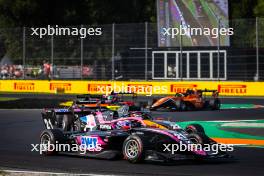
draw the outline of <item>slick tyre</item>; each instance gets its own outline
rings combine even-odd
[[[73,125],[73,119],[72,115],[64,115],[63,118],[62,123],[62,127],[63,131],[70,131],[72,129]]]
[[[198,133],[205,134],[205,131],[203,127],[199,124],[191,124],[189,125],[185,128],[185,131],[190,134],[193,133]]]
[[[187,110],[187,106],[185,102],[181,100],[176,101],[175,103],[177,110],[182,111],[186,111]]]
[[[219,110],[221,106],[221,103],[219,99],[214,99],[209,101],[209,106],[211,109],[212,110]]]
[[[80,119],[78,119],[74,121],[73,130],[76,131],[83,131],[83,129],[81,127],[81,123]]]
[[[131,163],[139,163],[143,161],[145,157],[143,142],[142,142],[141,138],[136,135],[131,135],[124,141],[123,146],[123,150],[122,148],[124,158],[130,162]]]
[[[61,144],[65,143],[66,139],[62,131],[58,129],[51,129],[49,130],[45,130],[41,133],[40,138],[40,145],[41,143],[40,153],[43,155],[54,155],[58,153],[59,152],[55,150],[55,145],[57,144]]]
[[[189,140],[190,140],[195,144],[202,144],[202,145],[206,144],[210,144],[211,142],[210,138],[204,134],[202,133],[192,133],[188,135]]]

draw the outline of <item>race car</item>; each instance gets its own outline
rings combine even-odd
[[[161,98],[157,100],[153,100],[153,104],[151,105],[150,110],[159,110],[163,109],[175,111],[198,110],[204,109],[219,110],[221,105],[221,104],[220,100],[218,96],[219,94],[217,90],[210,90],[206,89],[202,90],[193,90],[189,89],[184,93],[178,93],[177,92],[175,96],[169,96]],[[204,94],[209,94],[207,93],[212,93],[210,97],[209,97]]]
[[[137,94],[133,93],[124,93],[120,92],[120,93],[111,92],[111,94],[107,95],[93,95],[89,94],[77,95],[77,100],[73,102],[73,105],[80,105],[84,106],[88,108],[101,107],[107,107],[108,109],[115,110],[119,108],[120,106],[124,105],[128,105],[131,109],[134,108],[134,109],[139,107],[135,104],[136,97],[137,99]],[[126,100],[124,100],[124,97],[129,97],[133,99],[128,101]]]
[[[220,151],[216,153],[210,149],[205,149],[203,145],[211,146],[217,143],[205,135],[202,129],[196,128],[197,131],[191,130],[191,132],[180,128],[167,129],[167,128],[162,129],[160,128],[149,127],[142,118],[132,117],[128,118],[122,118],[100,125],[98,125],[96,129],[86,132],[63,132],[58,129],[47,129],[42,132],[40,136],[40,141],[42,148],[41,154],[48,155],[53,155],[61,153],[66,154],[84,156],[95,158],[107,159],[122,158],[132,163],[138,163],[146,160],[155,161],[164,161],[166,162],[185,159],[212,159],[229,158],[229,155],[225,152]],[[170,150],[166,150],[169,145],[180,145],[178,144],[190,145],[192,144],[202,146],[201,148],[191,148],[187,151],[178,150],[171,152]],[[49,146],[61,144],[70,146],[63,151],[59,151],[54,147]]]

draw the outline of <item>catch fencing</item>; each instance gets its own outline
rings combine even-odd
[[[240,81],[264,81],[264,19],[260,18],[254,19],[239,19],[229,21],[229,27],[234,28],[234,35],[229,37],[230,46],[223,46],[223,41],[219,39],[217,46],[187,46],[185,42],[180,42],[178,47],[159,47],[158,27],[156,23],[114,24],[91,26],[83,25],[70,27],[82,28],[97,27],[102,28],[102,35],[87,36],[83,38],[76,36],[63,35],[59,36],[52,36],[46,35],[41,38],[32,34],[32,29],[28,27],[20,28],[10,28],[0,29],[0,57],[2,58],[0,63],[1,79],[25,79],[80,80],[151,80],[155,79],[170,80],[217,80]],[[50,65],[50,72],[45,74],[45,64]]]

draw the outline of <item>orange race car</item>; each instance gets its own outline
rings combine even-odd
[[[220,109],[221,104],[219,99],[218,96],[219,94],[217,90],[206,90],[208,89],[202,90],[192,90],[188,89],[185,93],[178,93],[177,92],[175,96],[169,96],[161,98],[157,100],[153,100],[153,104],[151,105],[150,110],[159,110],[164,109],[180,111],[190,110],[194,110],[207,109],[216,110]],[[208,93],[213,93],[210,97],[205,95],[208,95]]]

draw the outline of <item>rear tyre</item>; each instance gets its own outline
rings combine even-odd
[[[124,141],[123,146],[123,155],[125,159],[132,163],[138,163],[143,161],[145,157],[144,149],[142,140],[141,139],[141,138],[136,135],[131,135]]]
[[[219,110],[221,106],[221,103],[219,99],[214,99],[209,101],[209,105],[212,111],[213,110]]]
[[[58,153],[59,152],[55,150],[55,146],[56,144],[61,144],[65,143],[66,139],[66,138],[61,130],[57,129],[53,129],[49,130],[45,130],[41,133],[40,138],[41,149],[42,153],[40,154],[47,155],[54,155]],[[53,146],[53,147],[51,146],[52,144]],[[57,143],[56,142],[57,140]]]
[[[76,131],[82,131],[83,129],[81,127],[81,123],[80,119],[78,119],[74,121],[73,130]]]
[[[185,102],[181,100],[176,101],[175,103],[177,110],[184,111],[188,110],[187,109],[187,106]]]
[[[199,124],[191,124],[189,125],[185,128],[185,131],[190,134],[193,133],[198,133],[205,134],[205,131],[203,127]]]
[[[70,131],[72,129],[73,125],[73,117],[70,115],[64,115],[63,118],[62,123],[62,127],[63,131]]]

